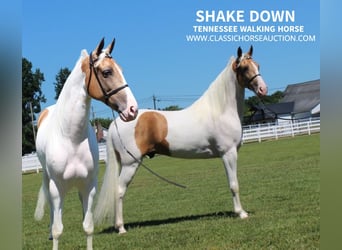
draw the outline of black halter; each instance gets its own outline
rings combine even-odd
[[[96,68],[95,70],[94,64],[96,61],[97,60],[93,61],[92,54],[90,54],[89,57],[90,75],[88,82],[87,91],[89,95],[89,90],[90,82],[92,75],[93,70],[95,75],[95,76],[102,92],[105,99],[105,104],[108,105],[108,101],[111,96],[117,93],[128,86],[128,84],[126,84],[110,91],[108,92],[106,92],[102,85],[97,73]],[[107,53],[105,57],[109,58],[113,58],[108,54]]]
[[[247,85],[250,85],[251,83],[256,77],[261,76],[260,72],[259,74],[254,75],[253,77],[248,80]]]

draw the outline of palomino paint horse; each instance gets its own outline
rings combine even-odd
[[[120,68],[111,56],[115,40],[104,50],[104,39],[102,39],[98,46],[90,55],[84,50],[64,85],[56,104],[43,111],[39,118],[36,145],[38,157],[43,168],[43,182],[39,194],[35,215],[36,220],[42,219],[44,212],[44,205],[47,199],[50,204],[50,235],[53,239],[53,249],[58,249],[58,240],[63,231],[62,216],[62,211],[64,199],[67,192],[73,186],[77,187],[83,208],[83,228],[87,237],[87,249],[92,249],[92,237],[94,228],[93,217],[93,202],[97,186],[98,162],[99,158],[98,147],[94,131],[89,121],[91,98],[100,100],[119,113],[122,120],[126,122],[136,118],[137,112],[137,102],[128,86]]]
[[[203,158],[222,157],[233,198],[234,210],[242,219],[249,216],[242,208],[239,197],[239,188],[237,176],[237,152],[241,143],[242,133],[241,120],[243,116],[244,89],[249,88],[259,96],[267,95],[267,87],[259,72],[259,66],[252,58],[253,46],[247,53],[243,55],[240,46],[237,51],[237,59],[231,58],[229,63],[200,98],[189,107],[180,111],[158,111],[140,110],[137,119],[131,122],[124,124],[118,120],[112,123],[109,129],[107,140],[107,167],[102,188],[94,214],[95,223],[101,222],[105,218],[113,220],[115,210],[115,225],[121,234],[125,232],[123,217],[123,200],[127,187],[135,174],[141,162],[143,156],[157,153],[173,157],[190,158]],[[119,164],[122,168],[119,175]]]

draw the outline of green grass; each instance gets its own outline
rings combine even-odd
[[[244,145],[239,152],[238,173],[240,188],[240,196],[243,207],[249,212],[250,217],[243,221],[232,214],[232,200],[221,159],[203,160],[186,160],[159,156],[144,162],[151,168],[163,176],[187,186],[185,190],[163,182],[141,168],[138,172],[128,190],[124,204],[124,218],[128,234],[120,235],[113,231],[112,225],[103,225],[95,228],[94,249],[319,249],[320,237],[320,172],[319,168],[320,152],[320,134],[292,138]],[[50,249],[53,243],[48,240],[49,230],[49,216],[47,207],[44,219],[40,222],[34,221],[33,216],[42,174],[23,174],[23,215],[23,249]],[[63,217],[64,231],[59,244],[61,249],[86,249],[86,242],[82,227],[82,217],[81,206],[75,188],[67,196],[65,203]],[[101,182],[105,165],[101,164],[100,180]]]

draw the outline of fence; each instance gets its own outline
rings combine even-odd
[[[308,134],[320,132],[320,118],[308,118],[310,119],[296,120],[293,121],[291,120],[282,121],[278,123],[273,123],[261,124],[255,125],[243,126],[243,141],[244,143],[256,141],[260,142],[263,140],[277,139],[281,137],[287,137],[291,136],[293,137],[297,135]]]
[[[320,118],[310,118],[310,119],[294,121],[284,121],[280,123],[271,123],[255,125],[243,126],[243,143],[254,142],[260,142],[266,140],[278,139],[282,137],[293,137],[299,135],[316,133],[320,132]],[[35,171],[38,173],[42,168],[36,154],[31,154],[22,157],[22,173]],[[99,145],[99,160],[106,160],[106,146],[104,142]]]
[[[22,173],[32,172],[36,172],[38,173],[42,168],[38,159],[37,155],[35,153],[31,153],[33,154],[26,155],[22,157]],[[106,158],[106,144],[104,143],[99,143],[99,160],[105,160]]]

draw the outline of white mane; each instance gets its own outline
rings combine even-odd
[[[62,103],[63,105],[76,98],[76,99],[79,97],[76,97],[75,93],[77,93],[83,97],[85,98],[87,94],[86,93],[85,84],[84,86],[85,75],[82,73],[81,66],[83,59],[88,56],[87,52],[84,48],[81,52],[80,56],[65,82],[63,88],[60,93],[59,97],[56,103],[57,104],[58,104]],[[71,90],[72,87],[75,90]],[[60,110],[64,110],[63,108]]]
[[[194,109],[198,112],[203,114],[210,114],[214,117],[221,114],[225,110],[226,106],[229,102],[236,102],[236,76],[233,71],[231,66],[235,59],[232,55],[227,65],[211,84],[201,97],[194,103],[188,108]]]

